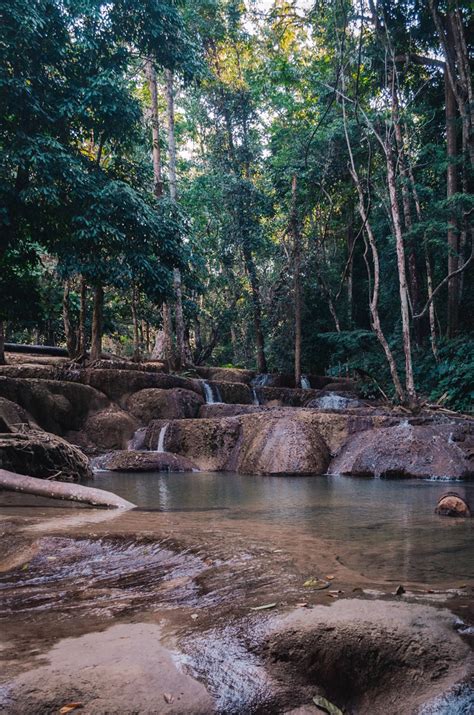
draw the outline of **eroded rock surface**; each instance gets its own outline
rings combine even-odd
[[[237,418],[226,418],[222,419],[199,419],[177,420],[170,422],[166,435],[166,450],[181,455],[196,463],[200,469],[208,471],[216,471],[225,470],[237,444],[240,434],[240,424]],[[145,441],[149,449],[157,449],[159,437],[164,421],[155,421],[150,424]]]
[[[30,378],[23,379],[0,376],[0,396],[12,401],[28,412],[42,429],[63,436],[70,430],[79,430],[90,413],[104,408],[109,405],[109,401],[103,394],[91,387],[67,381],[49,380]]]
[[[372,476],[425,478],[440,476],[455,478],[466,478],[474,473],[474,467],[461,447],[463,434],[463,429],[457,428],[459,441],[455,441],[455,428],[451,425],[440,425],[432,424],[412,425],[405,421],[395,426],[371,430],[354,436],[347,443],[339,455],[331,464],[330,472],[334,474],[344,474],[356,476]],[[471,430],[466,424],[466,430]]]
[[[145,425],[155,419],[171,419],[194,418],[198,416],[199,409],[204,403],[203,398],[194,391],[178,388],[165,389],[153,388],[148,388],[132,394],[127,401],[127,410],[141,423]]]
[[[99,467],[110,471],[135,472],[159,471],[172,472],[185,472],[198,471],[197,465],[189,459],[181,455],[164,452],[139,451],[126,450],[122,451],[116,451],[98,458],[95,463]]]
[[[42,431],[31,430],[25,433],[0,434],[0,467],[9,471],[45,479],[55,479],[60,481],[79,482],[92,477],[92,472],[87,457],[78,449],[59,437]]]
[[[309,705],[316,690],[345,711],[377,714],[418,712],[418,708],[472,672],[473,660],[469,647],[454,630],[454,618],[451,613],[420,605],[387,603],[382,601],[348,599],[334,603],[331,607],[317,606],[311,610],[299,609],[276,621],[264,647],[267,657],[282,677],[293,681],[300,703],[306,691],[306,701]]]
[[[245,474],[325,474],[330,460],[329,451],[314,422],[310,413],[293,413],[284,417],[272,416],[268,414],[247,415],[240,418],[242,432],[240,448],[236,457],[236,471]]]

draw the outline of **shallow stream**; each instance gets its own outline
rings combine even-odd
[[[392,480],[340,477],[259,477],[220,473],[173,474],[153,473],[134,474],[103,472],[97,475],[94,485],[116,493],[134,503],[141,509],[169,512],[192,512],[218,532],[222,523],[230,520],[258,522],[278,527],[288,543],[297,542],[300,536],[328,539],[344,554],[346,565],[370,578],[397,579],[433,583],[449,580],[474,580],[474,520],[459,520],[439,517],[433,513],[439,497],[448,491],[457,491],[474,505],[474,483],[418,480]]]
[[[173,713],[290,713],[292,704],[309,702],[319,686],[355,714],[368,712],[362,697],[377,698],[376,714],[399,713],[398,685],[373,686],[371,668],[361,668],[375,652],[381,653],[394,628],[400,639],[387,644],[383,672],[391,672],[393,657],[406,683],[415,689],[410,697],[420,705],[447,691],[451,682],[464,681],[467,659],[462,650],[445,656],[442,667],[438,663],[438,640],[453,639],[453,627],[470,632],[474,623],[472,604],[474,589],[474,520],[441,518],[433,513],[438,499],[447,491],[457,491],[474,504],[474,483],[329,477],[259,477],[220,473],[125,473],[98,472],[93,485],[117,493],[138,506],[126,512],[79,508],[16,494],[0,494],[1,557],[0,562],[0,616],[4,687],[0,681],[0,709],[12,714],[57,712],[69,700],[85,701],[85,714],[135,711],[138,682],[142,712]],[[267,629],[279,629],[287,613],[303,612],[303,624],[319,617],[312,642],[325,644],[313,657],[327,659],[326,645],[341,643],[334,661],[337,675],[350,645],[351,671],[359,662],[361,682],[347,698],[332,693],[327,675],[306,673],[306,664],[287,665],[287,652],[298,653],[298,645],[277,644],[270,658],[266,656]],[[450,695],[446,706],[422,711],[434,715],[466,715],[474,704],[474,690],[468,685],[459,696]],[[447,606],[457,614],[444,616],[447,626],[437,637],[437,608]],[[381,618],[361,627],[356,612],[366,604],[369,622],[377,608]],[[342,622],[326,628],[326,614],[340,605]],[[417,651],[426,660],[421,668],[417,654],[412,665],[404,655]],[[169,708],[163,692],[177,698],[176,709]],[[394,594],[401,583],[407,591],[400,598]],[[300,690],[294,686],[295,672],[302,678]],[[154,682],[160,682],[157,705]],[[190,710],[197,697],[204,699]]]

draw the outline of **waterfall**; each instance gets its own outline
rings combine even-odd
[[[303,389],[311,389],[311,385],[310,381],[308,377],[302,374],[300,382],[302,390]]]
[[[255,376],[252,381],[251,384],[254,386],[262,387],[269,386],[273,377],[269,374],[263,374],[263,373]]]
[[[336,393],[332,393],[321,396],[312,401],[311,405],[321,409],[334,410],[341,410],[351,406],[357,406],[357,401],[346,397]]]
[[[223,402],[218,388],[216,385],[212,385],[208,382],[204,380],[201,380],[205,394],[206,404],[213,404]]]
[[[139,451],[144,449],[147,430],[147,427],[142,427],[137,430],[129,441],[127,447],[128,450],[133,451]]]
[[[155,450],[159,453],[161,453],[165,452],[164,445],[165,438],[167,430],[169,426],[169,423],[166,423],[161,427],[158,440],[157,450]]]
[[[252,387],[252,391],[253,403],[255,405],[260,405],[260,401],[257,393],[255,387]]]

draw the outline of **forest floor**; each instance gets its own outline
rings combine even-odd
[[[6,713],[56,713],[73,703],[85,713],[318,713],[312,697],[322,694],[350,713],[468,713],[473,701],[472,677],[473,669],[474,582],[403,583],[403,592],[396,596],[398,581],[370,578],[348,566],[344,547],[296,528],[240,518],[210,522],[209,513],[138,511],[119,513],[53,506],[16,495],[3,495],[0,508],[2,555],[0,567],[2,681],[0,687],[0,709]]]

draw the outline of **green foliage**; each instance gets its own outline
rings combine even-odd
[[[474,404],[474,335],[470,334],[452,341],[444,341],[439,345],[438,363],[432,354],[427,354],[418,366],[417,375],[421,388],[431,402],[438,402],[444,406],[454,409],[472,413]]]

